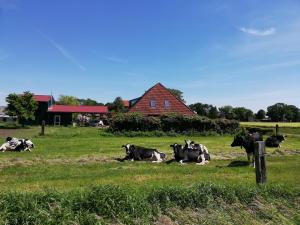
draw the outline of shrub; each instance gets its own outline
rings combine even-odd
[[[138,113],[130,113],[126,114],[117,114],[112,117],[110,123],[111,125],[109,131],[114,133],[121,132],[138,132],[153,131],[174,132],[184,134],[203,134],[216,133],[214,134],[234,133],[239,127],[239,122],[234,120],[220,119],[215,119],[215,120],[204,117],[196,116],[187,116],[173,113],[165,114],[159,117],[154,117],[150,116],[148,117]],[[139,133],[132,133],[129,135],[137,136]]]

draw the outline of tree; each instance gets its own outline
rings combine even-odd
[[[112,103],[108,103],[107,105],[110,111],[115,112],[125,112],[127,111],[124,105],[123,101],[121,97],[117,97]]]
[[[199,103],[195,103],[188,106],[194,111],[197,112],[198,115],[203,116],[210,117],[208,118],[214,119],[219,117],[219,112],[217,108],[218,107],[212,106],[214,105]]]
[[[265,119],[266,115],[266,112],[262,109],[258,110],[258,111],[255,116],[256,119],[260,120]]]
[[[217,108],[218,107],[212,106],[211,106],[208,113],[208,117],[212,119],[215,119],[219,117],[219,112]]]
[[[221,117],[228,119],[234,119],[235,117],[235,115],[233,109],[235,109],[231,106],[227,105],[227,106],[220,107],[219,109]]]
[[[84,105],[95,106],[101,106],[105,105],[103,103],[99,103],[95,100],[88,98],[86,99],[76,99],[79,101],[80,105]]]
[[[292,105],[286,105],[285,110],[285,118],[286,120],[295,122],[299,121],[300,117],[300,112],[298,108],[296,106]]]
[[[268,107],[267,110],[267,114],[271,119],[271,120],[275,122],[282,121],[285,119],[285,114],[286,104],[282,103],[277,103],[273,105]]]
[[[172,94],[183,102],[185,103],[185,101],[183,97],[183,92],[177,89],[173,89],[169,88],[168,89]]]
[[[253,112],[249,109],[247,109],[243,107],[235,107],[237,108],[233,108],[233,112],[235,116],[234,115],[234,119],[241,121],[248,121],[252,119],[253,117]]]
[[[60,95],[57,102],[56,103],[56,104],[61,105],[80,105],[80,103],[77,98],[73,96],[61,95]]]
[[[210,109],[210,105],[201,103],[194,103],[196,104],[192,104],[188,106],[199,115],[202,116],[204,116],[208,117],[209,111]]]
[[[5,111],[11,116],[17,116],[20,124],[24,126],[26,121],[35,119],[35,110],[36,112],[38,106],[37,102],[33,99],[33,94],[28,91],[27,91],[22,94],[23,95],[18,95],[14,93],[10,94],[6,97],[6,101],[8,105]]]

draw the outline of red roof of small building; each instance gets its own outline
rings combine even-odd
[[[136,101],[131,107],[129,111],[130,112],[140,112],[147,115],[159,115],[165,113],[174,112],[179,114],[188,115],[195,115],[195,113],[179,99],[175,96],[165,87],[160,83],[158,83],[152,87],[147,91],[145,92],[143,96]],[[150,102],[151,100],[155,100],[155,107],[150,107]],[[166,100],[168,104],[166,107],[165,102]]]
[[[100,113],[98,114],[108,113],[108,108],[105,106],[83,106],[65,105],[52,105],[52,106],[48,108],[48,112],[59,112],[76,113]]]
[[[129,100],[123,100],[123,103],[125,107],[129,107]]]
[[[51,95],[33,95],[33,99],[34,97],[35,101],[40,102],[47,102],[51,100]]]

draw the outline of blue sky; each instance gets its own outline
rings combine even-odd
[[[278,102],[293,104],[300,108],[300,0],[265,1],[253,0],[244,1],[156,0],[63,0],[42,1],[38,0],[0,0],[0,105],[5,105],[5,96],[12,92],[18,93],[28,90],[38,94],[71,95],[81,98],[92,98],[102,102],[112,101],[115,97],[120,96],[125,99],[131,99],[139,96],[158,81],[168,87],[182,90],[187,103],[201,102],[221,106],[226,105],[243,106],[256,111]]]

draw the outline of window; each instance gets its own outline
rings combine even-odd
[[[170,108],[170,104],[169,100],[164,100],[164,107],[166,108]]]
[[[150,107],[152,108],[156,108],[156,100],[151,100],[150,103]]]

